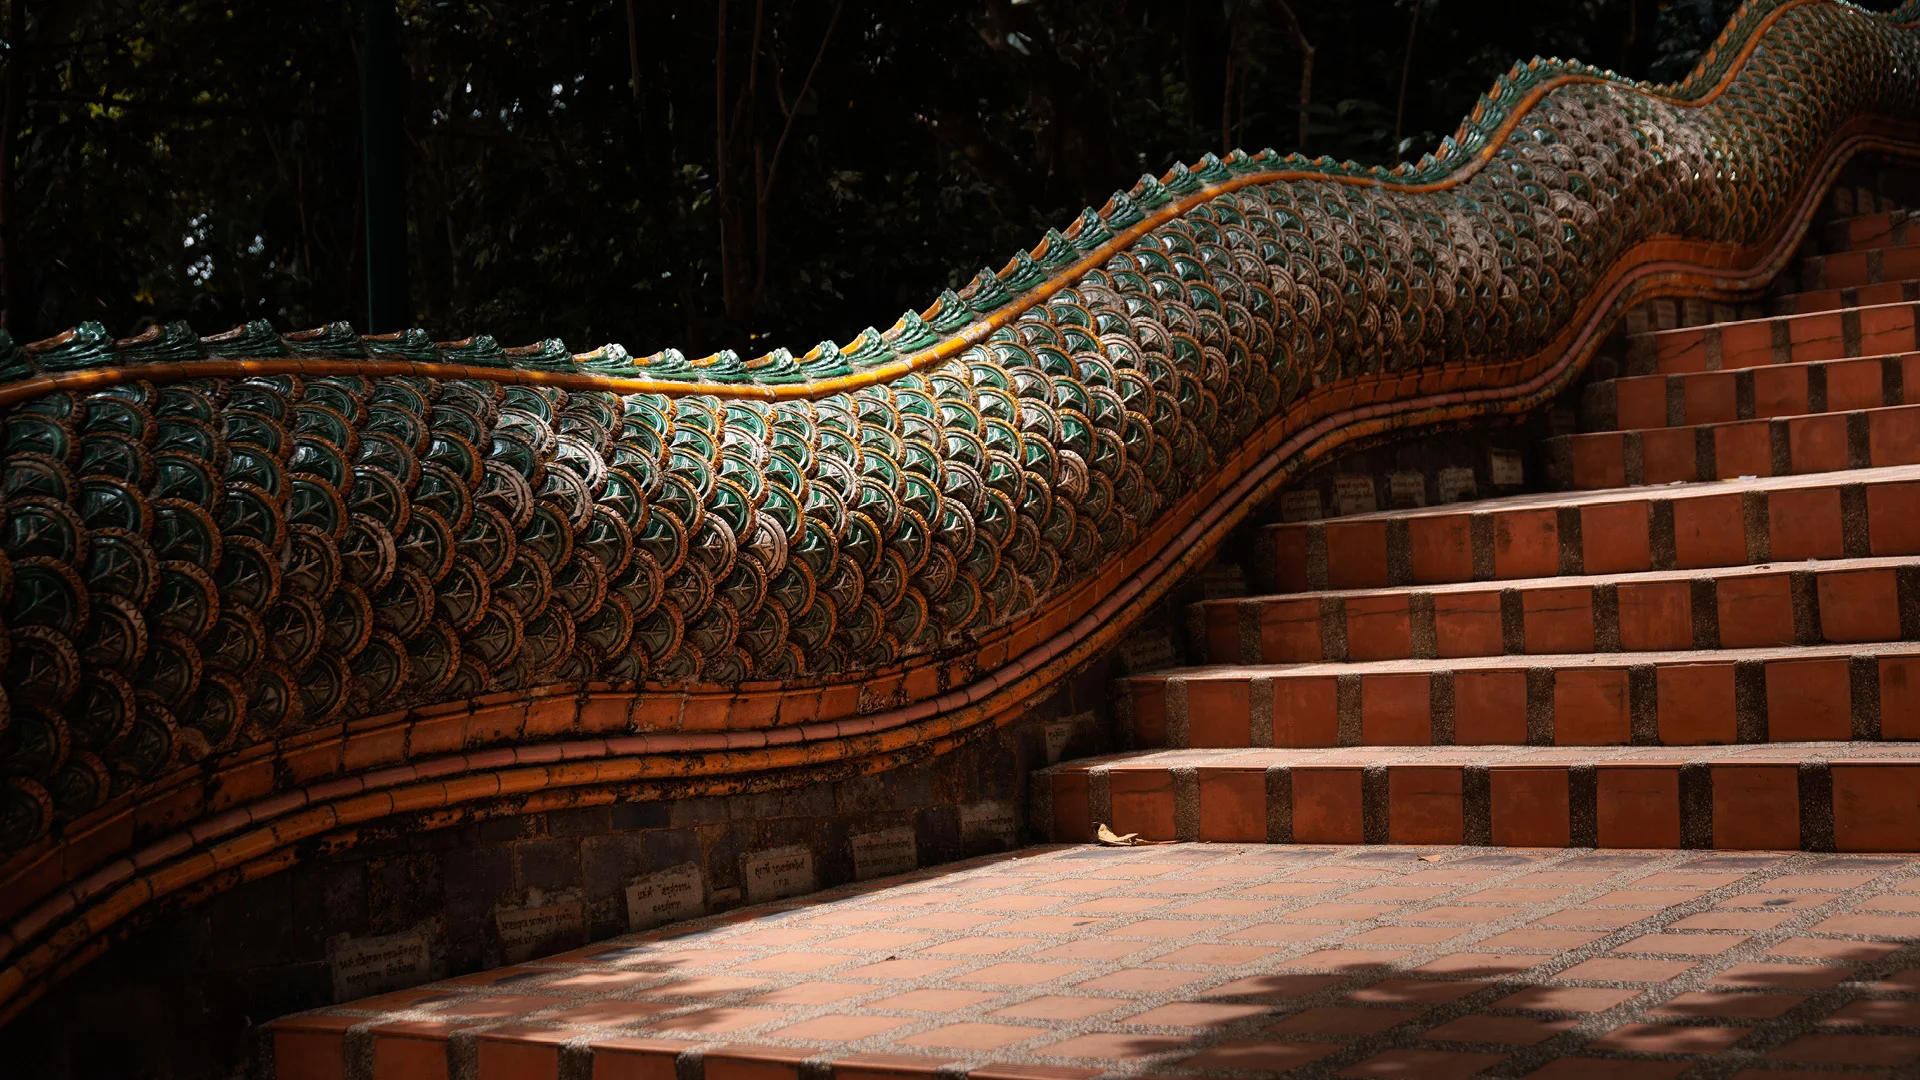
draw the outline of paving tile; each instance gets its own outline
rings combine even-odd
[[[1726,1050],[1751,1032],[1749,1028],[1722,1026],[1686,1026],[1666,1024],[1629,1024],[1620,1026],[1587,1044],[1587,1049],[1669,1054],[1713,1054]]]
[[[976,1080],[1090,1080],[1096,1071],[1269,1074],[1321,1062],[1328,1075],[1461,1078],[1498,1066],[1548,1079],[1674,1080],[1680,1067],[1737,1052],[1778,1067],[1757,1080],[1801,1080],[1790,1069],[1889,1069],[1920,1062],[1920,967],[1886,968],[1912,940],[1920,905],[1920,858],[1694,852],[1208,844],[1142,850],[1037,848],[1017,858],[961,864],[948,888],[919,881],[827,893],[833,903],[808,916],[808,898],[699,921],[672,939],[656,933],[293,1017],[275,1034],[276,1053],[343,1054],[346,1029],[372,1023],[375,1060],[444,1076],[453,1034],[477,1025],[483,1077],[559,1076],[561,1044],[588,1038],[600,1080],[667,1080],[678,1052],[702,1045],[714,1080],[791,1077],[805,1058],[831,1059],[845,1080],[902,1080],[965,1067]],[[979,905],[1015,896],[1045,900],[1045,907],[1002,914]]]

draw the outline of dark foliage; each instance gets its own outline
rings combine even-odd
[[[634,350],[807,347],[918,307],[1140,175],[1230,144],[1381,162],[1420,156],[1517,57],[1574,56],[1641,76],[1678,77],[1731,14],[1727,0],[1355,0],[1331,5],[1277,0],[970,0],[961,4],[772,0],[401,0],[402,37],[411,79],[406,112],[413,298],[418,321],[443,339],[486,330],[512,344],[556,334],[578,349],[614,339]],[[163,0],[11,0],[6,319],[16,337],[39,336],[88,318],[128,335],[156,319],[188,318],[205,333],[261,316],[283,329],[365,315],[358,69],[360,4]],[[1303,109],[1302,39],[1314,49]]]

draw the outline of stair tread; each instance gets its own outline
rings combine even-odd
[[[1288,529],[1477,513],[1490,513],[1585,506],[1659,498],[1713,497],[1736,493],[1920,480],[1920,465],[1894,465],[1828,472],[1681,482],[1662,485],[1633,485],[1572,491],[1532,492],[1423,507],[1400,508],[1296,522],[1274,522],[1263,526],[1267,529]]]
[[[1123,675],[1119,681],[1147,681],[1171,678],[1196,679],[1232,679],[1280,676],[1305,676],[1419,673],[1466,668],[1473,670],[1566,667],[1615,668],[1644,665],[1655,666],[1700,663],[1727,664],[1745,661],[1836,659],[1861,655],[1902,656],[1920,653],[1920,641],[1895,641],[1634,652],[1594,652],[1527,654],[1362,661],[1320,661],[1303,663],[1191,665]]]
[[[1305,765],[1325,766],[1370,765],[1510,766],[1588,764],[1769,764],[1843,760],[1854,764],[1879,760],[1909,764],[1920,763],[1920,742],[1807,741],[1680,746],[1447,745],[1443,746],[1367,746],[1316,748],[1179,748],[1130,751],[1062,761],[1042,771],[1049,773],[1083,772],[1095,769],[1165,769],[1189,767],[1215,769]]]
[[[1591,588],[1602,585],[1656,583],[1742,576],[1760,576],[1801,570],[1826,571],[1896,569],[1920,564],[1914,556],[1869,556],[1825,559],[1784,560],[1732,566],[1484,580],[1397,585],[1368,588],[1333,588],[1292,592],[1280,592],[1200,601],[1208,608],[1317,599],[1362,599],[1394,596],[1412,593],[1453,594],[1518,590]]]

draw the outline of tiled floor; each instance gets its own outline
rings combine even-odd
[[[1181,844],[1138,848],[1045,847],[695,921],[532,962],[288,1018],[275,1025],[279,1078],[476,1076],[483,1080],[772,1080],[777,1077],[971,1076],[980,1080],[1077,1080],[1098,1075],[1345,1077],[1450,1080],[1476,1075],[1649,1080],[1815,1069],[1826,1075],[1879,1075],[1920,1066],[1920,856]]]

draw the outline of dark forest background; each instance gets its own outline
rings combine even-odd
[[[508,345],[558,335],[577,350],[611,340],[642,354],[672,344],[690,353],[843,340],[972,277],[1147,171],[1237,145],[1387,164],[1429,151],[1515,59],[1557,54],[1664,81],[1684,74],[1734,10],[1729,0],[584,0],[399,1],[401,45],[410,81],[405,111],[411,293],[415,321],[443,339],[490,331]],[[282,330],[366,316],[359,89],[362,5],[344,0],[9,0],[0,138],[0,235],[5,327],[24,341],[94,318],[120,336],[183,317],[205,334],[257,317]]]

